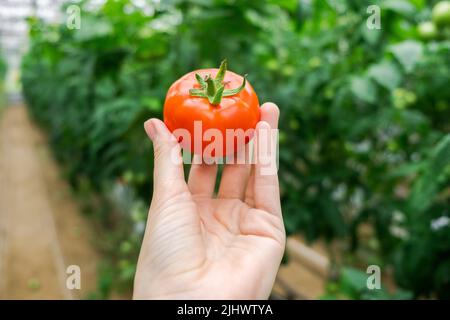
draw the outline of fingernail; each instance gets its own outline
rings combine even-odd
[[[270,130],[271,128],[270,124],[268,122],[264,121],[260,121],[257,125],[257,129],[262,130]]]
[[[149,120],[148,120],[144,123],[144,127],[147,134],[152,141],[153,141],[156,135],[156,131],[152,119]]]

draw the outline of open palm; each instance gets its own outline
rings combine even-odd
[[[269,296],[284,251],[285,235],[281,212],[279,196],[278,179],[276,174],[261,175],[260,160],[253,164],[227,164],[224,168],[218,194],[214,195],[218,165],[192,164],[187,185],[184,178],[179,145],[161,121],[153,119],[146,123],[146,130],[153,142],[155,151],[154,192],[136,273],[134,291],[134,298],[141,299],[154,298],[169,299],[263,299]],[[269,136],[258,134],[263,130],[277,127],[279,109],[274,104],[268,103],[261,107],[261,121],[258,125],[255,135],[259,145]]]

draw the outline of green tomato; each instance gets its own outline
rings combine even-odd
[[[418,25],[418,31],[421,38],[425,40],[429,40],[434,39],[438,36],[438,32],[436,27],[432,22],[428,21],[427,22],[423,22]]]
[[[434,23],[438,26],[446,26],[444,25],[450,26],[450,1],[441,1],[435,5],[432,11],[432,18]]]

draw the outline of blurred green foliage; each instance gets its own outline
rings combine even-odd
[[[413,298],[411,292],[402,290],[397,290],[394,294],[390,293],[382,286],[378,289],[373,289],[371,290],[367,288],[367,284],[368,274],[358,269],[350,267],[343,267],[339,278],[334,281],[329,282],[326,286],[326,293],[319,298],[324,300],[347,299],[355,299],[374,300],[378,299],[385,300],[405,300]]]
[[[7,65],[6,61],[3,56],[1,49],[0,47],[0,110],[4,103],[4,89],[5,91],[4,85],[4,81],[6,74],[7,69]]]
[[[3,80],[5,76],[7,67],[6,62],[3,57],[0,50],[0,78],[3,82]]]
[[[288,233],[301,232],[311,241],[320,238],[330,241],[340,239],[352,254],[368,248],[372,259],[383,266],[393,266],[398,284],[416,295],[450,298],[450,191],[450,89],[450,45],[447,26],[439,26],[439,34],[423,34],[420,24],[432,20],[432,7],[437,1],[413,0],[347,0],[343,1],[269,0],[178,0],[151,2],[145,10],[126,0],[110,0],[98,9],[87,9],[86,1],[82,3],[81,30],[71,30],[65,25],[48,25],[34,18],[30,19],[30,48],[22,63],[22,78],[24,93],[33,116],[47,131],[56,156],[67,169],[67,175],[74,187],[89,194],[93,189],[129,215],[116,214],[113,220],[110,211],[104,210],[100,218],[120,226],[122,231],[112,236],[110,252],[115,252],[121,280],[131,283],[152,186],[152,153],[141,124],[149,117],[161,117],[165,94],[170,84],[184,74],[197,68],[214,67],[224,58],[228,58],[231,70],[241,74],[247,73],[262,102],[274,100],[280,107],[280,177],[283,212]],[[368,5],[378,4],[381,10],[381,30],[367,28]],[[374,234],[368,243],[359,238],[360,225],[372,225]]]

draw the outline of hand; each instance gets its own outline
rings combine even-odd
[[[146,132],[153,142],[155,158],[154,163],[154,190],[145,233],[138,262],[134,285],[134,299],[265,299],[269,297],[282,257],[285,245],[285,233],[281,211],[278,180],[276,173],[269,175],[262,175],[260,160],[253,164],[225,164],[217,197],[213,196],[218,165],[192,164],[187,185],[184,178],[180,147],[175,138],[160,120],[152,119],[145,123]],[[261,108],[261,119],[256,128],[255,137],[260,145],[269,141],[261,141],[269,135],[261,134],[262,130],[277,128],[279,112],[277,106],[271,103],[266,103]],[[173,161],[174,153],[179,161]]]

